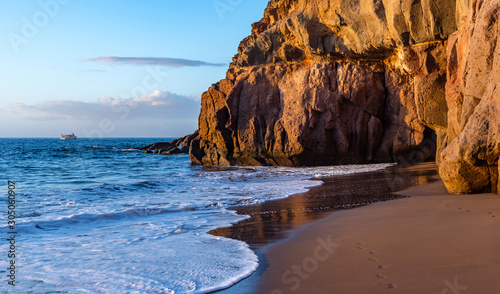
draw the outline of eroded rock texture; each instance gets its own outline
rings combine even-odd
[[[440,156],[440,174],[450,192],[454,193],[499,192],[499,167],[498,162],[500,154],[500,64],[499,27],[500,5],[499,1],[485,0],[471,1],[468,24],[452,35],[448,43],[449,73],[447,89],[448,117],[449,121],[446,142],[447,146]]]
[[[498,191],[499,124],[498,119],[499,105],[497,89],[499,54],[497,48],[499,4],[493,0],[422,0],[418,1],[382,0],[271,0],[263,19],[252,26],[252,34],[241,42],[225,79],[213,85],[202,97],[202,108],[199,119],[199,138],[192,141],[190,151],[192,163],[223,165],[315,165],[399,161],[409,161],[416,151],[433,144],[432,150],[419,153],[419,161],[433,155],[436,150],[441,175],[452,193]]]

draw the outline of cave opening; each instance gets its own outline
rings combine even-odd
[[[402,153],[397,156],[397,162],[402,164],[413,165],[424,162],[431,162],[435,161],[436,157],[437,147],[437,136],[435,130],[434,130],[426,126],[423,133],[424,137],[422,141],[416,146]]]

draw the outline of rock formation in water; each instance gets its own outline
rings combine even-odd
[[[189,153],[189,149],[192,140],[198,137],[198,131],[194,132],[194,133],[181,138],[176,139],[169,142],[160,142],[154,143],[143,147],[135,148],[138,150],[142,150],[146,153],[158,154],[167,155],[181,154],[185,154]]]
[[[222,165],[291,165],[295,166],[398,161],[414,162],[435,156],[443,179],[451,193],[498,192],[500,141],[499,124],[500,90],[495,87],[500,78],[500,50],[498,46],[500,3],[493,0],[271,0],[262,20],[252,25],[252,34],[242,41],[225,78],[212,86],[202,97],[202,107],[199,119],[199,137],[191,142],[190,152],[192,163]]]

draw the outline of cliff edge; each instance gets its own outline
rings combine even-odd
[[[270,0],[263,19],[252,25],[252,34],[242,41],[225,78],[212,86],[202,96],[202,105],[199,121],[199,137],[191,142],[190,151],[192,163],[212,165],[279,165],[298,166],[418,160],[436,157],[441,176],[451,193],[498,192],[499,188],[500,122],[500,90],[495,87],[500,78],[500,50],[497,46],[499,31],[500,2],[493,0],[330,0]]]

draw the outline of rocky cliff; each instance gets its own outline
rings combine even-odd
[[[500,3],[493,0],[270,0],[263,19],[252,25],[252,34],[242,41],[224,80],[213,85],[202,97],[202,107],[199,119],[199,138],[192,141],[190,151],[192,163],[223,165],[311,165],[422,160],[435,156],[443,179],[451,193],[498,192],[500,141],[499,129],[500,91],[495,87],[500,78],[500,48],[496,47],[499,28]]]

